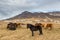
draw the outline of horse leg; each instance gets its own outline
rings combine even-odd
[[[32,36],[34,36],[33,30],[32,32]]]
[[[7,30],[9,27],[10,26],[7,26]]]
[[[42,29],[39,29],[40,34],[38,35],[42,35],[43,34]]]

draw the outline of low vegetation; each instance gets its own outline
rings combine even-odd
[[[43,28],[43,35],[38,35],[39,32],[38,31],[34,32],[34,36],[32,38],[31,33],[31,31],[25,27],[27,26],[25,25],[21,27],[16,29],[15,31],[9,30],[6,28],[8,23],[6,22],[0,22],[0,40],[60,40],[60,24],[55,23],[51,23],[53,24],[53,29],[52,30],[46,29]],[[32,22],[32,24],[33,24],[33,23]]]

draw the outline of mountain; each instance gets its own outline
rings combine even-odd
[[[32,13],[32,12],[25,11],[20,14],[6,20],[16,19],[25,18],[33,18],[31,17],[36,18],[40,18],[47,19],[45,18],[55,19],[60,18],[60,12],[46,12],[48,13],[40,12],[36,12]]]

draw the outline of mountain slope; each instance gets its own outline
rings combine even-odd
[[[60,18],[59,14],[60,16],[60,12],[50,12],[46,13],[40,12],[41,13],[37,12],[31,13],[32,12],[25,11],[23,12],[22,13],[18,15],[8,19],[8,20],[15,19],[26,18],[33,18],[31,17],[36,18],[43,18],[44,19],[48,17],[48,18],[57,19],[55,18]]]

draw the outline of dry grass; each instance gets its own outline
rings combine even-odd
[[[55,24],[53,25],[53,29],[51,30],[46,29],[48,30],[44,29],[43,30],[43,35],[37,35],[40,33],[37,31],[33,33],[35,33],[33,37],[31,35],[31,31],[29,29],[25,28],[23,28],[24,26],[21,28],[17,28],[17,30],[13,31],[6,29],[7,23],[3,22],[0,22],[0,40],[60,40],[60,26],[59,28],[60,24]]]

